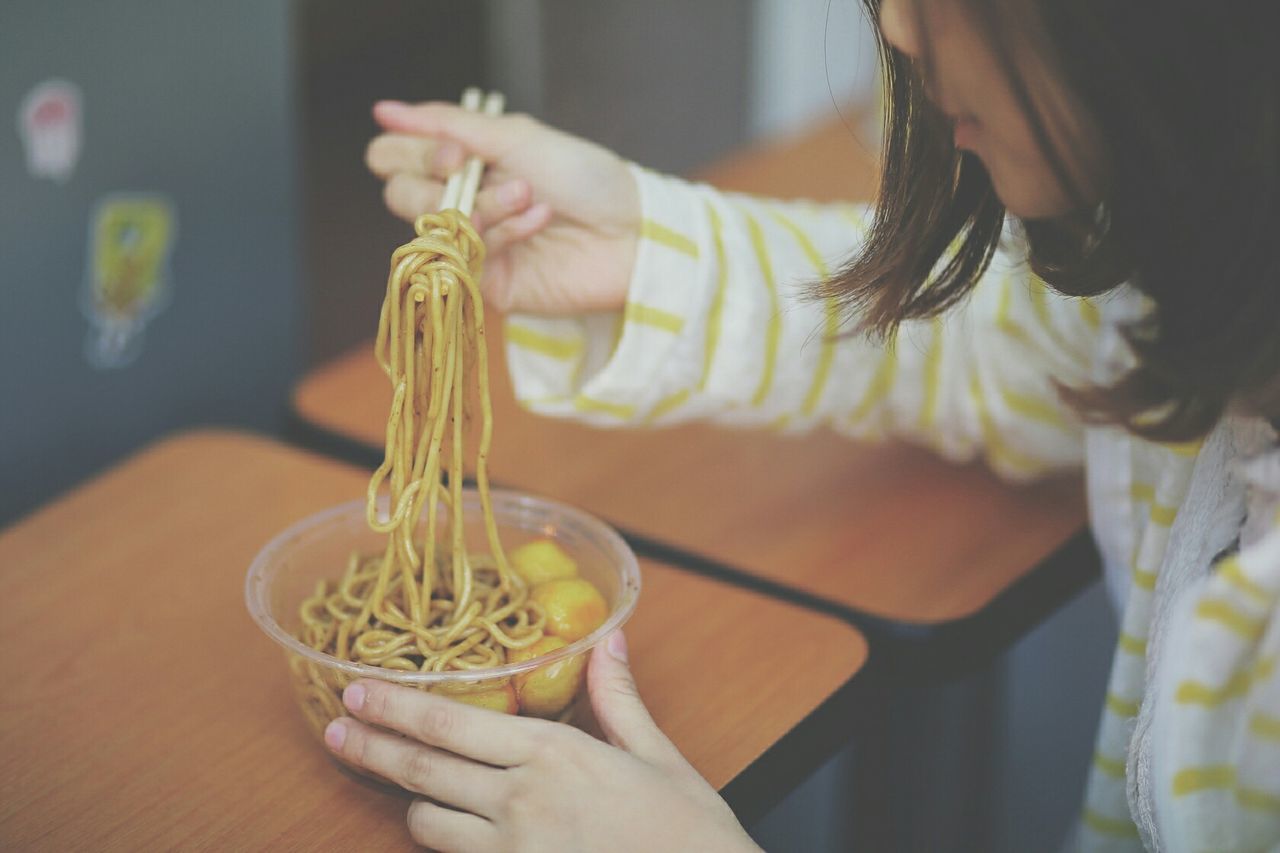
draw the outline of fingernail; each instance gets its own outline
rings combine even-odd
[[[505,206],[513,206],[517,204],[522,200],[525,188],[522,182],[518,181],[512,181],[500,187],[497,194],[499,202]]]
[[[327,726],[324,732],[324,740],[328,747],[336,751],[341,749],[345,741],[347,732],[344,724],[339,720],[333,720]]]
[[[628,659],[628,653],[626,640],[622,630],[618,630],[609,636],[606,647],[608,652],[617,660],[626,663]]]
[[[398,111],[405,109],[408,105],[404,102],[393,100],[384,100],[376,102],[374,109]]]
[[[343,701],[346,707],[353,712],[357,712],[361,710],[365,702],[367,691],[360,683],[355,683],[350,685],[344,690],[343,697]]]

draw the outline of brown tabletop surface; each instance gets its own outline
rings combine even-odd
[[[723,189],[781,198],[808,198],[816,200],[866,200],[873,197],[878,179],[876,167],[879,141],[865,130],[863,114],[856,108],[850,107],[797,132],[759,143],[730,154],[700,170],[695,176]]]
[[[364,786],[338,771],[308,734],[290,695],[283,655],[250,620],[243,603],[243,576],[253,555],[283,527],[317,510],[364,494],[365,472],[253,436],[202,431],[164,441],[0,533],[0,658],[7,683],[0,720],[0,849],[383,849],[411,846],[402,822],[406,799]],[[627,628],[638,685],[658,722],[713,785],[724,786],[857,672],[867,656],[863,636],[840,621],[650,561],[642,561],[644,587],[639,608]]]

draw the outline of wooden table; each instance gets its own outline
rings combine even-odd
[[[371,789],[338,772],[305,729],[288,688],[283,655],[251,622],[242,600],[243,577],[252,555],[281,528],[307,514],[364,493],[366,473],[262,439],[232,433],[200,432],[164,441],[0,534],[0,661],[7,683],[0,710],[0,849],[391,849],[411,846],[402,822],[406,800]],[[723,787],[849,680],[866,658],[866,644],[857,631],[836,620],[645,560],[641,604],[627,628],[638,683],[656,719],[708,780]]]
[[[696,177],[723,189],[781,198],[809,198],[815,200],[867,200],[874,197],[878,181],[878,141],[861,128],[868,123],[857,108],[850,107],[798,132],[762,142],[733,153],[699,171]]]

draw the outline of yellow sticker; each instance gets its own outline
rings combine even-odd
[[[176,218],[172,205],[160,195],[111,195],[97,203],[91,218],[85,308],[91,327],[85,353],[92,365],[103,368],[123,367],[138,356],[141,346],[141,335],[148,321],[158,313],[167,301],[169,285],[169,260],[176,233]]]

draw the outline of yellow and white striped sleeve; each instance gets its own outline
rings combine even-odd
[[[890,346],[841,333],[836,307],[806,298],[806,285],[833,272],[862,241],[870,212],[863,206],[781,202],[721,193],[709,187],[636,169],[644,218],[636,265],[624,313],[576,318],[510,317],[507,328],[508,358],[517,395],[528,407],[543,414],[581,418],[602,426],[665,424],[694,419],[795,431],[825,425],[851,437],[871,439],[893,435],[923,442],[953,459],[965,460],[984,452],[997,472],[1019,479],[1082,462],[1082,429],[1055,392],[1054,379],[1070,384],[1086,382],[1099,318],[1091,302],[1062,298],[1007,261],[995,264],[967,301],[943,319],[905,324]]]
[[[1152,764],[1156,818],[1169,851],[1241,851],[1274,850],[1280,846],[1280,671],[1280,520],[1278,516],[1271,531],[1258,542],[1219,562],[1201,586],[1188,593],[1173,614],[1153,723]]]

